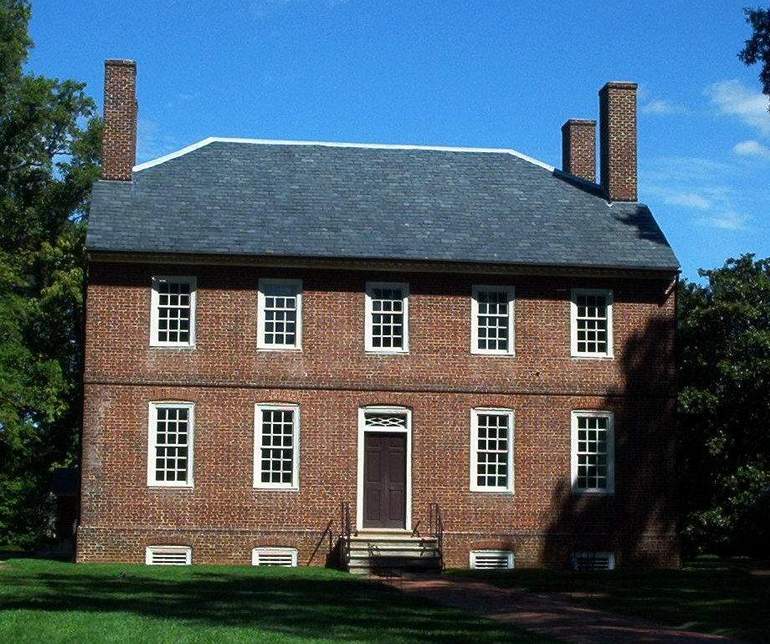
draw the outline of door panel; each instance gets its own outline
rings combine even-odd
[[[366,432],[365,437],[364,486],[364,505],[363,528],[405,528],[406,492],[406,435],[401,433],[381,434]]]

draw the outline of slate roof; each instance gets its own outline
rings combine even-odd
[[[99,181],[94,188],[87,242],[90,251],[221,254],[277,257],[358,258],[393,260],[420,260],[553,266],[600,267],[677,270],[678,262],[647,206],[640,203],[608,203],[593,186],[513,151],[209,139],[172,155],[134,168],[134,182]]]

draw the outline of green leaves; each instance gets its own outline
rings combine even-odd
[[[737,55],[746,65],[761,64],[760,78],[764,94],[770,96],[770,9],[745,9],[746,22],[752,26],[752,37],[745,42],[744,49]]]
[[[752,254],[729,260],[722,268],[700,272],[708,280],[706,285],[683,282],[679,294],[680,393],[679,397],[681,461],[685,466],[687,516],[683,533],[692,548],[708,551],[754,554],[758,538],[770,539],[770,514],[756,511],[770,495],[770,260],[756,260]]]
[[[101,122],[93,116],[94,103],[84,92],[84,84],[68,80],[62,81],[24,73],[22,68],[31,42],[27,33],[29,6],[27,2],[0,0],[0,464],[0,540],[32,545],[47,537],[50,473],[53,467],[75,461],[83,396],[81,383],[83,300],[86,266],[84,244],[91,185],[98,176]]]

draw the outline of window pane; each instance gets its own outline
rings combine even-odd
[[[272,483],[290,485],[294,483],[293,476],[294,444],[294,429],[295,425],[294,410],[286,409],[271,410],[264,408],[261,412],[261,425],[262,437],[260,451],[260,480],[265,483]]]
[[[188,454],[189,446],[189,409],[185,407],[164,406],[156,408],[155,443],[154,461],[155,465],[155,480],[187,483],[190,479]]]
[[[476,458],[476,478],[478,487],[485,487],[507,489],[509,485],[509,477],[508,466],[510,445],[508,440],[510,419],[509,414],[491,413],[479,413],[477,417]]]
[[[582,489],[591,489],[604,490],[608,489],[608,464],[611,458],[608,449],[609,418],[605,416],[577,416],[577,450],[576,454],[577,474],[577,488]]]
[[[157,339],[158,343],[181,344],[189,344],[191,340],[192,308],[191,299],[192,285],[187,281],[178,281],[165,280],[156,280],[155,285],[158,294],[157,315]]]
[[[371,344],[372,348],[395,349],[404,349],[404,327],[405,321],[403,301],[404,296],[403,289],[396,287],[375,287],[370,290],[371,312],[370,326],[371,330]]]
[[[272,346],[295,347],[297,342],[298,303],[299,299],[298,284],[285,284],[277,282],[265,281],[261,283],[263,299],[263,310],[259,313],[263,316],[264,324],[264,331],[262,340],[265,345]]]
[[[577,313],[575,322],[577,335],[577,353],[608,354],[608,348],[608,311],[607,296],[602,294],[577,294],[576,299],[576,305]]]
[[[478,313],[475,321],[477,330],[477,350],[505,352],[509,351],[509,344],[508,331],[510,323],[510,312],[509,299],[507,290],[479,289],[476,293],[476,298],[478,309]]]

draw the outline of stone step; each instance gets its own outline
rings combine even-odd
[[[388,547],[364,548],[350,547],[350,558],[389,557],[419,558],[434,557],[439,556],[438,549],[434,547],[426,548],[410,548],[394,546]]]
[[[387,574],[397,572],[437,572],[441,570],[441,560],[439,556],[423,557],[412,557],[387,556],[383,557],[352,557],[348,563],[348,569],[351,574]]]

